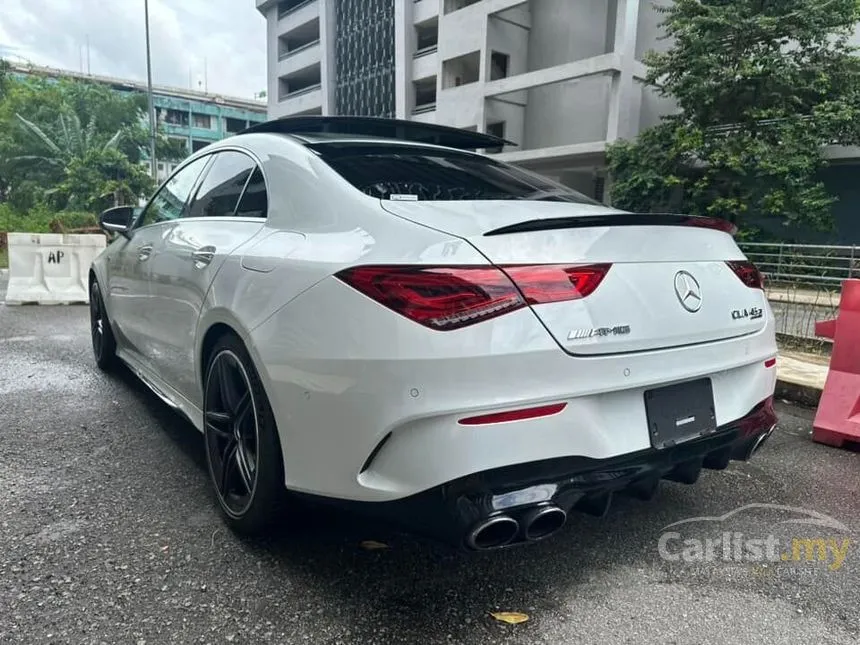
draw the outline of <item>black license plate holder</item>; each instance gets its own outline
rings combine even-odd
[[[657,449],[665,449],[712,433],[717,431],[712,382],[709,377],[649,390],[644,393],[645,407],[651,445]]]

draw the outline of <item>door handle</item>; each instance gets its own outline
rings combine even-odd
[[[148,260],[151,256],[153,247],[151,245],[145,245],[137,249],[138,255],[138,261],[141,262]]]
[[[216,249],[212,246],[207,246],[191,252],[191,256],[194,261],[195,268],[202,268],[211,263],[214,258]]]

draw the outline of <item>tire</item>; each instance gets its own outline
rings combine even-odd
[[[207,360],[203,391],[204,437],[208,471],[223,517],[232,530],[243,535],[258,535],[270,528],[280,519],[285,510],[286,491],[284,483],[282,454],[273,413],[259,376],[247,351],[238,337],[233,334],[226,334],[217,340]]]
[[[94,278],[90,286],[90,313],[91,333],[94,357],[97,365],[102,371],[108,371],[115,366],[117,361],[116,352],[116,343],[98,283]]]

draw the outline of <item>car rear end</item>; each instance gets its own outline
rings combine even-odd
[[[389,249],[346,267],[314,286],[258,330],[258,344],[281,343],[284,359],[274,398],[290,428],[285,450],[287,485],[296,490],[348,502],[475,548],[493,548],[550,536],[574,509],[602,515],[617,492],[650,498],[662,478],[693,484],[703,468],[724,469],[731,459],[746,459],[772,430],[776,348],[773,319],[756,269],[745,259],[724,222],[700,218],[619,213],[585,200],[563,198],[564,189],[540,184],[529,195],[548,195],[550,199],[429,199],[419,191],[433,182],[462,182],[462,178],[425,179],[415,192],[398,180],[379,202],[393,220],[439,231],[441,249],[407,258]],[[335,158],[331,165],[367,196],[369,184]],[[501,165],[511,183],[533,180]],[[450,198],[449,185],[435,185],[436,193]]]

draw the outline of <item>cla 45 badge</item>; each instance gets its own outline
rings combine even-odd
[[[761,318],[763,315],[763,309],[759,307],[750,307],[752,308],[737,309],[732,311],[731,315],[733,320],[749,319],[753,320]]]

